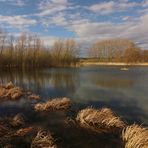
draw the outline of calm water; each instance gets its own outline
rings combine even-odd
[[[92,67],[70,68],[57,68],[43,70],[33,71],[34,70],[26,71],[15,71],[17,70],[9,71],[0,71],[0,83],[4,83],[10,81],[10,80],[19,86],[32,91],[38,94],[42,97],[41,102],[50,99],[48,98],[63,97],[68,97],[72,99],[73,103],[72,111],[67,113],[63,112],[49,113],[35,113],[32,109],[35,102],[22,99],[18,101],[14,102],[9,101],[0,103],[0,116],[9,115],[15,114],[19,112],[23,112],[27,117],[30,123],[37,125],[41,125],[42,127],[50,129],[60,140],[62,144],[66,147],[77,147],[94,148],[99,146],[102,147],[116,147],[113,141],[109,141],[107,146],[107,143],[100,139],[101,143],[98,143],[98,139],[95,138],[98,136],[92,134],[88,135],[84,132],[73,129],[67,126],[64,121],[67,116],[75,116],[77,111],[88,106],[92,106],[98,108],[105,107],[109,107],[112,109],[128,123],[137,123],[142,124],[147,126],[148,124],[148,67],[130,67],[128,71],[121,71],[120,68],[122,67],[112,67],[90,66]]]

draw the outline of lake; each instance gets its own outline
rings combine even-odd
[[[77,112],[81,109],[90,106],[97,108],[108,107],[110,108],[128,124],[136,123],[145,125],[146,127],[148,124],[148,67],[140,67],[136,66],[130,67],[128,71],[122,71],[120,66],[111,67],[113,66],[87,66],[89,67],[71,68],[54,68],[38,70],[30,70],[26,71],[12,70],[10,71],[6,70],[0,71],[0,83],[5,83],[11,81],[15,84],[40,95],[41,97],[41,101],[45,101],[51,98],[62,97],[70,97],[73,103],[72,108],[68,113],[64,112],[46,113],[37,113],[32,110],[32,106],[34,105],[35,101],[27,101],[23,98],[17,101],[9,101],[0,103],[0,117],[12,115],[20,112],[24,113],[27,118],[29,122],[35,125],[39,125],[52,131],[64,147],[75,147],[96,148],[101,145],[103,147],[108,146],[106,142],[101,139],[102,142],[98,143],[98,139],[92,134],[87,135],[85,132],[81,132],[66,126],[64,121],[67,116],[75,117]],[[109,147],[116,147],[112,141],[108,141]]]

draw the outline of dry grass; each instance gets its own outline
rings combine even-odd
[[[57,148],[57,147],[54,142],[54,140],[50,133],[49,133],[45,131],[40,131],[36,134],[38,135],[33,139],[31,146],[31,148]]]
[[[123,129],[122,133],[122,137],[125,147],[126,148],[148,148],[148,129],[142,127],[138,125],[134,125],[136,124],[129,126],[128,126],[124,129]]]
[[[13,131],[11,130],[6,126],[2,123],[0,123],[0,145],[5,143],[9,143],[11,140],[13,136]]]
[[[28,127],[26,128],[22,128],[16,131],[17,132],[13,135],[21,137],[26,135],[32,132],[33,131],[33,127]]]
[[[36,100],[40,99],[40,96],[35,94],[31,94],[27,97],[30,99]]]
[[[5,85],[1,85],[0,88],[0,98],[6,99],[10,99],[15,100],[19,98],[23,95],[23,90],[19,87],[15,87],[12,82],[10,82]]]
[[[125,125],[123,121],[121,121],[119,117],[115,116],[111,109],[107,108],[103,108],[99,110],[91,108],[87,108],[82,110],[77,114],[76,120],[81,127],[94,131],[98,133],[115,133],[121,130]]]
[[[0,124],[0,137],[6,134],[7,132],[8,134],[9,129],[2,124]]]
[[[50,100],[45,103],[39,103],[34,106],[35,110],[38,111],[42,111],[57,110],[65,110],[69,108],[71,104],[71,102],[69,98],[58,98]]]
[[[15,127],[25,125],[25,122],[23,114],[19,114],[15,115],[10,123],[11,125]]]
[[[28,92],[23,90],[22,88],[18,87],[17,87],[11,82],[8,83],[4,85],[0,85],[0,99],[9,100],[7,99],[11,100],[15,100],[19,99],[23,96],[27,97],[27,98],[36,100],[40,99],[40,96],[32,93],[33,92]]]

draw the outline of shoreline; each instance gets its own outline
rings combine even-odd
[[[80,62],[80,67],[83,66],[94,66],[92,65],[96,66],[94,65],[107,66],[148,66],[148,63],[129,63],[115,62]]]

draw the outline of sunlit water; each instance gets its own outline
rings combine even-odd
[[[26,117],[30,123],[35,125],[39,125],[46,129],[48,129],[55,134],[55,135],[64,147],[69,147],[84,148],[111,147],[116,147],[113,141],[104,142],[100,137],[100,144],[96,135],[90,134],[71,128],[65,124],[65,120],[67,116],[75,116],[78,110],[90,106],[97,108],[105,107],[109,107],[119,115],[123,120],[129,124],[135,123],[142,124],[147,126],[148,124],[148,67],[129,67],[129,71],[120,71],[121,67],[113,67],[91,66],[92,67],[70,68],[57,68],[47,69],[35,71],[34,70],[24,71],[13,70],[9,71],[0,71],[0,83],[3,83],[11,81],[17,85],[22,87],[25,89],[33,91],[41,96],[41,101],[45,101],[51,98],[60,97],[68,97],[72,99],[73,105],[71,111],[67,112],[45,113],[37,113],[33,111],[33,105],[36,101],[31,101],[24,99],[17,101],[9,101],[0,103],[0,117],[6,116],[13,115],[20,112],[24,113]]]

